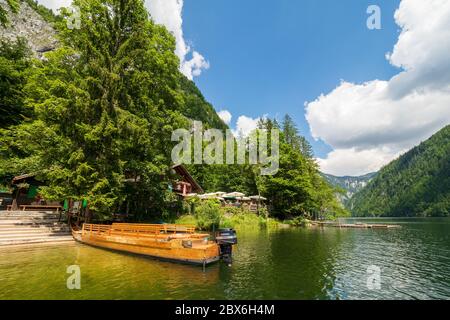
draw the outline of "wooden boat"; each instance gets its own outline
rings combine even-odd
[[[231,259],[232,245],[237,243],[236,233],[231,229],[219,231],[215,241],[210,240],[210,235],[205,233],[197,233],[195,226],[162,224],[160,225],[115,223],[111,225],[85,224],[81,230],[72,230],[73,238],[82,243],[97,247],[115,250],[147,256],[167,260],[191,264],[206,265],[216,262],[222,257]]]

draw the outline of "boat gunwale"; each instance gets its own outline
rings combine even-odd
[[[169,232],[161,233],[163,229],[159,230],[158,229],[159,233],[153,232],[153,230],[148,230],[144,229],[138,230],[126,229],[126,231],[123,229],[116,229],[112,227],[114,226],[105,225],[83,224],[83,227],[80,231],[82,235],[91,234],[103,235],[110,236],[120,236],[132,238],[132,237],[139,238],[163,239],[167,241],[178,240],[190,240],[194,241],[202,239],[209,238],[210,234],[205,233],[174,232],[176,233]],[[92,225],[95,228],[91,228]]]

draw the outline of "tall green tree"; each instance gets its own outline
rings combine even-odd
[[[259,192],[268,199],[272,209],[272,214],[283,219],[301,216],[312,218],[325,217],[330,218],[338,216],[347,215],[348,213],[338,201],[335,190],[321,176],[317,165],[313,158],[312,152],[305,153],[301,143],[304,138],[300,136],[296,127],[291,117],[288,114],[283,121],[279,145],[280,151],[279,170],[274,176],[257,176]],[[259,123],[260,129],[270,130],[278,126],[273,120],[265,119]]]
[[[304,136],[300,135],[298,129],[290,115],[286,114],[283,120],[282,124],[282,128],[285,138],[286,142],[294,149],[299,151],[308,159],[313,159],[314,155],[311,144],[308,141]]]
[[[286,114],[282,122],[282,128],[285,142],[291,146],[293,148],[297,150],[300,150],[299,135],[297,127],[294,122],[290,115]]]
[[[178,59],[174,53],[176,41],[167,30],[151,22],[142,0],[76,0],[72,3],[81,9],[81,29],[67,29],[64,21],[59,24],[62,47],[47,55],[47,59],[39,63],[25,90],[28,94],[27,104],[34,109],[36,116],[34,120],[17,127],[10,133],[17,138],[10,140],[12,146],[23,152],[19,162],[32,164],[30,169],[37,170],[49,185],[40,191],[48,198],[61,199],[67,197],[78,199],[87,198],[92,210],[105,215],[118,211],[125,201],[134,211],[147,212],[163,210],[166,199],[171,146],[170,141],[171,132],[176,128],[187,125],[185,118],[178,112],[184,99],[179,91]],[[70,12],[62,11],[65,17],[70,18]]]
[[[0,113],[2,117],[0,124],[0,128],[6,128],[12,125],[20,123],[23,119],[30,116],[31,111],[24,106],[24,96],[23,88],[27,81],[27,76],[30,71],[31,64],[30,53],[25,39],[19,39],[14,42],[5,40],[0,40]]]
[[[284,136],[281,134],[280,149],[279,170],[275,175],[260,177],[261,181],[259,184],[262,195],[269,199],[272,209],[272,213],[279,218],[289,218],[307,214],[310,208],[308,208],[308,200],[312,198],[313,188],[309,175],[308,164],[302,155],[294,149],[284,140]]]

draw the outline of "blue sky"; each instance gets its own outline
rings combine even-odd
[[[399,1],[323,0],[294,1],[290,0],[264,1],[258,0],[185,0],[183,15],[184,38],[210,62],[210,68],[202,73],[195,81],[207,99],[219,110],[225,109],[230,111],[234,118],[244,115],[254,118],[267,114],[281,119],[286,112],[293,117],[302,133],[311,142],[318,157],[324,157],[332,148],[322,141],[317,141],[311,137],[308,123],[305,118],[304,102],[313,100],[322,93],[327,93],[339,85],[341,79],[358,83],[371,79],[388,79],[399,71],[385,60],[385,54],[390,51],[397,40],[399,27],[394,22],[394,12],[398,7]],[[366,12],[368,5],[378,3],[382,11],[382,30],[369,30],[365,23],[369,16]]]

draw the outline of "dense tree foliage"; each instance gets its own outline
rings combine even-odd
[[[291,218],[299,216],[304,216],[312,218],[333,218],[337,216],[344,216],[348,214],[336,197],[336,192],[324,179],[319,173],[318,166],[312,156],[311,147],[305,138],[300,136],[291,118],[287,115],[283,122],[280,135],[280,167],[278,173],[272,176],[261,176],[257,177],[257,183],[260,194],[269,199],[273,212],[280,218]],[[276,121],[267,119],[260,123],[260,128],[267,130],[279,127]]]
[[[179,112],[184,98],[178,90],[178,60],[174,53],[175,42],[172,36],[162,27],[154,25],[148,18],[147,12],[141,0],[115,1],[89,1],[79,0],[74,2],[82,11],[81,30],[70,30],[61,26],[61,48],[47,55],[47,61],[38,62],[25,90],[28,95],[28,105],[34,109],[35,118],[16,127],[10,133],[9,148],[18,150],[13,169],[17,172],[38,172],[50,184],[41,191],[47,198],[60,199],[68,197],[88,199],[92,209],[101,213],[110,213],[118,210],[121,203],[130,198],[134,211],[160,210],[164,207],[167,184],[166,174],[170,165],[170,134],[176,128],[188,125]],[[134,184],[128,185],[124,182],[126,177],[136,178]]]
[[[224,130],[228,129],[228,127],[220,118],[212,105],[208,103],[200,91],[196,86],[194,82],[183,76],[180,76],[180,86],[183,93],[184,99],[184,106],[181,111],[184,115],[190,119],[194,119],[201,122],[208,128],[213,128],[217,129]]]
[[[24,107],[24,94],[23,90],[27,80],[27,75],[31,66],[30,53],[25,39],[19,39],[15,42],[0,40],[0,112],[2,119],[0,123],[0,128],[6,128],[12,125],[19,123],[31,114],[31,110]]]
[[[312,148],[310,144],[304,136],[300,135],[296,126],[292,118],[287,114],[284,118],[282,124],[283,131],[286,142],[287,143],[292,146],[293,149],[299,152],[307,159],[312,159],[314,155]]]
[[[47,185],[39,189],[44,198],[59,200],[68,198],[88,200],[90,209],[100,216],[108,216],[119,211],[126,211],[145,219],[160,218],[169,213],[173,213],[180,204],[170,191],[171,171],[172,132],[179,128],[190,128],[193,120],[203,121],[205,128],[228,129],[195,85],[179,72],[179,60],[175,54],[175,39],[164,27],[154,24],[149,17],[142,0],[74,0],[81,12],[81,29],[68,29],[65,21],[72,13],[65,11],[54,22],[59,34],[60,45],[55,51],[47,53],[44,60],[30,60],[23,43],[5,44],[0,51],[0,71],[2,91],[1,101],[4,114],[9,116],[2,123],[3,129],[0,134],[0,177],[5,183],[15,175],[34,172]],[[275,176],[261,176],[256,165],[189,165],[190,172],[207,191],[239,191],[248,194],[259,194],[268,198],[274,214],[281,218],[300,216],[327,216],[345,213],[336,200],[335,191],[320,176],[309,143],[299,133],[288,115],[281,126],[274,120],[260,121],[260,129],[281,128],[280,153],[280,170]]]
[[[268,132],[273,129],[280,129],[280,137],[279,146],[280,150],[279,169],[275,175],[261,176],[260,171],[261,165],[221,165],[207,166],[191,165],[190,170],[206,190],[211,192],[218,191],[230,192],[235,191],[241,192],[251,195],[260,195],[267,198],[273,215],[281,219],[289,219],[300,216],[312,218],[332,218],[349,214],[337,199],[337,190],[331,187],[320,174],[318,167],[312,154],[312,148],[305,138],[300,135],[290,116],[286,115],[280,128],[276,120],[268,119],[262,119],[259,123],[259,129]],[[268,145],[271,146],[270,135]],[[272,154],[270,148],[267,153]],[[255,132],[251,134],[262,134]]]
[[[375,179],[364,189],[354,195],[350,202],[350,207],[354,215],[359,216],[450,216],[450,126],[446,126],[432,137],[383,168]]]

